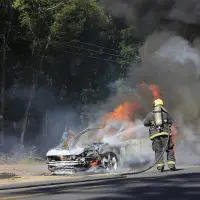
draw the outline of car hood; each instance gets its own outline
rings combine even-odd
[[[77,148],[71,149],[61,149],[59,148],[51,149],[47,152],[46,156],[54,156],[69,155],[77,155],[81,154],[84,150],[84,148],[78,147]]]

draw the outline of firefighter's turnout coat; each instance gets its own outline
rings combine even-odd
[[[160,127],[162,128],[158,130],[156,125],[155,124],[155,115],[154,110],[148,113],[145,119],[144,120],[144,126],[149,127],[149,136],[152,141],[155,137],[161,136],[165,136],[164,135],[168,136],[168,134],[171,134],[171,130],[170,128],[173,123],[173,120],[165,108],[162,105],[161,109],[161,113],[162,115],[163,125]]]

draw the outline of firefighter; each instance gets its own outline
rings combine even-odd
[[[170,138],[166,152],[167,154],[167,158],[168,166],[170,170],[174,171],[176,170],[175,161],[175,157],[173,148],[174,146],[171,135],[171,127],[173,123],[173,120],[167,111],[163,106],[164,104],[162,99],[156,99],[153,103],[154,109],[153,107],[153,111],[149,112],[144,120],[144,126],[149,127],[149,136],[152,141],[152,148],[155,153],[155,159],[158,160],[166,145],[168,140],[168,136],[170,133]],[[159,161],[157,165],[157,170],[163,172],[164,168],[164,161],[163,156]]]

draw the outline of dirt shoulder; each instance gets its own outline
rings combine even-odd
[[[14,173],[18,176],[28,176],[33,175],[31,176],[42,175],[48,175],[48,173],[47,166],[43,163],[30,163],[26,164],[20,163],[16,163],[18,164],[1,164],[0,167],[0,173]]]
[[[29,184],[29,186],[32,182],[34,184],[32,185],[47,181],[48,182],[63,181],[80,179],[87,176],[81,175],[72,176],[70,175],[51,175],[48,171],[47,166],[43,163],[39,163],[37,164],[0,164],[0,187],[3,186],[13,185],[24,184]],[[97,177],[97,178],[102,176],[102,174],[88,174],[88,177]],[[106,174],[103,176],[109,176],[112,174]]]
[[[31,163],[29,164],[0,164],[0,185],[3,184],[13,183],[32,182],[39,181],[52,180],[66,178],[66,175],[65,177],[57,176],[59,177],[53,176],[51,176],[47,169],[47,167],[45,164],[41,163]]]

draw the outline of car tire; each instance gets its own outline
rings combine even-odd
[[[111,152],[107,152],[103,154],[101,162],[103,166],[107,171],[116,170],[118,168],[119,164],[118,158],[117,157],[115,153]]]
[[[48,166],[48,170],[53,173],[54,171],[55,173],[55,166]]]

